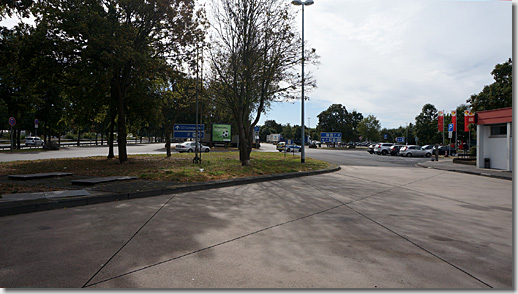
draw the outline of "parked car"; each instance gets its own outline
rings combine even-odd
[[[449,146],[439,146],[439,155],[445,155],[447,149],[448,151],[448,155],[455,155],[456,153],[456,151],[453,147]]]
[[[196,148],[197,150],[201,150],[201,152],[210,152],[210,147],[202,145],[199,143],[198,142],[198,147],[197,149],[196,146],[196,142],[186,142],[176,145],[175,150],[181,153],[182,152],[194,152]]]
[[[26,137],[25,140],[25,146],[42,146],[44,145],[44,141],[41,138],[37,137]]]
[[[279,142],[277,145],[276,149],[280,152],[284,151],[289,152],[296,151],[301,152],[301,146],[294,144],[287,144],[284,142]]]
[[[432,150],[426,150],[421,147],[422,146],[416,145],[407,145],[409,146],[404,146],[400,149],[399,154],[401,156],[412,157],[412,156],[416,157],[420,157],[424,156],[429,157],[432,155]]]
[[[422,148],[426,150],[431,150],[433,154],[434,145],[424,145]]]
[[[374,148],[376,144],[370,144],[369,146],[368,144],[367,152],[369,152],[371,154],[375,153],[374,152]]]
[[[374,149],[374,152],[379,155],[384,155],[389,154],[390,150],[390,146],[391,147],[395,144],[391,143],[380,143],[376,145]]]
[[[399,154],[399,150],[404,146],[402,145],[394,145],[390,147],[390,154],[391,156],[395,156]]]

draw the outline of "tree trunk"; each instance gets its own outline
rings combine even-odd
[[[109,132],[107,140],[107,142],[109,149],[109,153],[107,157],[109,159],[114,158],[114,148],[113,144],[114,140],[114,133],[115,117],[113,109],[112,111],[112,115],[110,124],[109,128]]]
[[[118,144],[119,162],[122,163],[127,163],[128,159],[126,147],[126,140],[127,134],[126,130],[125,111],[124,95],[119,90],[117,94],[118,102],[118,119],[117,123],[118,129],[118,136],[117,140]]]
[[[168,122],[167,122],[165,126],[165,137],[166,145],[165,143],[167,153],[167,157],[171,157],[171,140],[172,124]]]
[[[251,149],[252,146],[250,133],[247,129],[245,125],[246,124],[240,123],[238,121],[239,135],[239,147],[240,159],[242,166],[246,166],[250,165],[250,156],[252,148]]]
[[[21,149],[21,131],[20,127],[17,127],[16,130],[16,144],[17,148],[15,149]]]

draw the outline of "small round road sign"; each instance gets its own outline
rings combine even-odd
[[[12,127],[13,126],[16,124],[16,119],[14,117],[10,117],[9,119],[9,123]]]

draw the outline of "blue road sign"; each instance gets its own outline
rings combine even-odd
[[[396,142],[401,143],[405,142],[405,137],[397,137],[396,140]]]
[[[196,124],[175,124],[173,128],[173,137],[176,138],[196,138]],[[198,137],[200,138],[204,138],[204,126],[205,125],[202,124],[198,125]]]
[[[388,135],[386,133],[384,136],[384,139],[388,139]]]
[[[321,142],[341,142],[341,136],[342,136],[341,132],[322,132],[321,135]]]
[[[448,131],[453,131],[454,129],[454,124],[452,123],[451,122],[448,126]]]
[[[10,117],[9,119],[9,123],[12,127],[13,126],[16,124],[16,119],[14,117]]]
[[[259,126],[255,126],[254,128],[254,132],[259,132],[260,131],[260,127]]]

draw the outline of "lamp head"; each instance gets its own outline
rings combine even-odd
[[[299,6],[303,4],[304,3],[300,0],[293,0],[292,3],[293,4]]]
[[[306,0],[304,3],[304,5],[308,6],[314,4],[314,1],[312,0]]]

